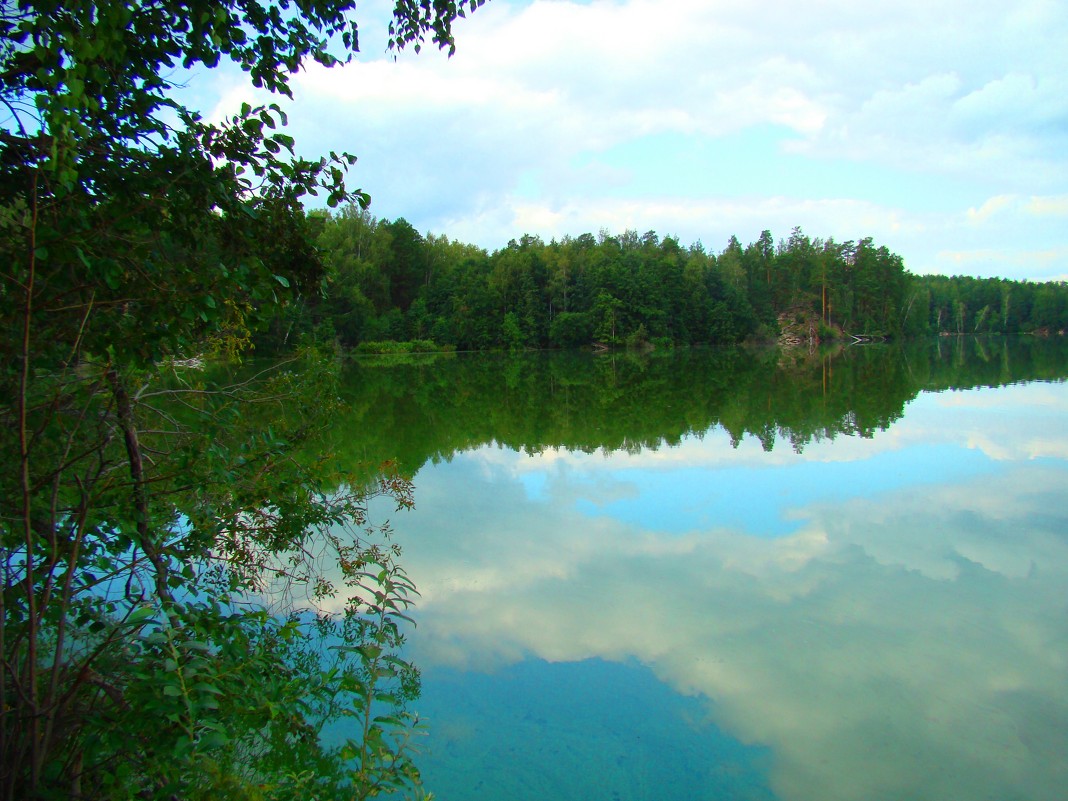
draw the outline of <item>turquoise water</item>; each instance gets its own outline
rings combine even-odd
[[[422,593],[409,651],[423,671],[424,695],[414,707],[431,726],[421,763],[427,786],[441,801],[555,799],[777,799],[799,801],[891,799],[1051,799],[1063,797],[1068,775],[1068,384],[1036,382],[914,395],[895,419],[868,436],[815,437],[799,450],[784,430],[769,441],[730,435],[717,426],[656,447],[613,449],[513,448],[486,442],[425,464],[415,475],[417,509],[392,518],[405,566]]]
[[[677,801],[700,799],[772,799],[766,783],[767,749],[743,745],[717,728],[703,699],[677,694],[637,662],[617,663],[599,659],[554,663],[530,658],[490,673],[435,668],[424,674],[424,694],[418,708],[433,724],[427,751],[420,763],[426,785],[441,799],[464,798],[473,801],[525,798],[622,801],[653,798]]]

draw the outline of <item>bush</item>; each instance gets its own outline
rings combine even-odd
[[[353,350],[359,354],[399,354],[445,352],[452,352],[456,349],[454,345],[439,345],[431,340],[419,339],[420,340],[396,341],[390,340],[361,342]]]
[[[549,334],[550,342],[553,346],[563,348],[577,348],[590,343],[593,339],[594,321],[589,313],[562,312],[556,315],[551,324]]]
[[[841,332],[837,329],[828,325],[822,321],[818,324],[817,333],[818,339],[821,341],[831,341],[839,339],[841,336]]]

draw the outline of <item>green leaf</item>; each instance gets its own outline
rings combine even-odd
[[[148,621],[155,612],[155,609],[146,605],[135,609],[125,621],[127,625],[136,625]]]
[[[230,738],[223,732],[218,730],[208,732],[200,738],[200,746],[208,748],[220,748],[225,746],[230,742]]]

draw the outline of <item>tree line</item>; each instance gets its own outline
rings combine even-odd
[[[527,234],[492,252],[436,234],[421,235],[406,219],[377,219],[365,209],[351,205],[335,213],[313,213],[310,218],[328,270],[320,291],[288,307],[259,338],[260,346],[272,351],[288,347],[295,335],[315,332],[350,348],[367,342],[424,340],[462,350],[723,344],[790,336],[806,340],[826,340],[853,335],[896,338],[943,333],[1013,333],[1062,330],[1068,326],[1068,288],[1062,283],[1035,283],[997,279],[913,275],[905,269],[902,258],[867,237],[854,241],[811,238],[798,228],[777,243],[767,229],[745,247],[733,236],[720,253],[710,252],[699,242],[683,248],[677,238],[629,230],[617,235],[601,232],[547,242]]]

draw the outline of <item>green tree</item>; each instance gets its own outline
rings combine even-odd
[[[505,314],[501,328],[501,337],[504,344],[513,352],[524,349],[524,336],[515,313],[510,311]]]
[[[326,269],[320,296],[308,299],[315,308],[316,324],[323,325],[327,320],[341,345],[352,347],[364,339],[369,327],[375,324],[375,318],[391,308],[389,278],[380,265],[387,261],[393,241],[387,230],[367,210],[352,202],[335,214],[326,214],[316,242],[323,252]]]
[[[577,348],[591,344],[593,337],[593,320],[588,312],[561,312],[554,318],[550,328],[550,342],[554,347],[567,348]]]
[[[624,302],[611,295],[608,291],[602,290],[597,296],[593,311],[593,315],[596,322],[595,336],[601,342],[610,345],[617,345],[621,339],[620,317]]]
[[[772,264],[774,256],[770,231],[764,230],[758,240],[747,247],[742,254],[742,263],[746,276],[748,297],[755,314],[761,322],[770,325],[774,323],[775,317],[771,284]]]
[[[387,260],[383,267],[389,283],[390,301],[394,307],[406,312],[416,297],[419,289],[427,281],[428,271],[428,255],[422,235],[405,218],[399,218],[393,222],[385,224],[385,228],[391,236],[391,245]]]
[[[390,480],[365,490],[317,459],[299,458],[295,449],[315,431],[315,415],[294,414],[292,399],[312,391],[326,410],[334,394],[328,363],[313,361],[269,381],[217,382],[179,371],[176,362],[218,346],[239,350],[252,329],[317,294],[324,273],[301,202],[310,194],[366,206],[367,196],[344,186],[347,153],[312,160],[297,158],[279,106],[245,106],[221,124],[210,124],[174,99],[181,69],[211,68],[227,60],[247,71],[252,85],[289,96],[289,76],[310,60],[329,67],[351,58],[358,45],[352,0],[262,3],[155,0],[117,2],[0,0],[0,445],[9,456],[0,477],[0,799],[72,798],[361,797],[414,784],[418,777],[402,746],[408,727],[401,705],[417,691],[417,673],[396,657],[404,611],[413,589],[394,562],[394,552],[365,538],[365,499],[377,491],[409,504],[408,485]],[[399,2],[389,30],[393,48],[430,40],[452,51],[451,22],[483,0]],[[354,723],[346,743],[329,749],[320,740],[321,727],[339,718]],[[278,592],[287,602],[302,594],[314,611],[302,614],[266,605]],[[337,566],[333,577],[318,569],[325,559]]]

